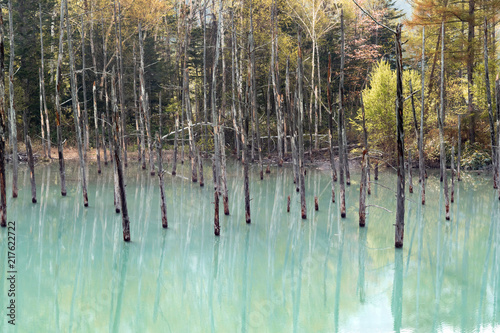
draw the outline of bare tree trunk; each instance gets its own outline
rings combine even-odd
[[[197,150],[198,160],[199,170],[199,174],[200,182],[199,180],[200,187],[204,187],[204,181],[203,166],[202,155],[201,157],[200,149],[195,149]]]
[[[298,141],[299,156],[298,160],[299,176],[299,184],[301,200],[301,215],[302,219],[307,219],[307,210],[305,197],[304,160],[303,128],[304,116],[303,89],[303,66],[302,59],[301,38],[300,29],[299,27],[298,40],[298,65],[297,63],[298,71],[298,109],[299,113],[298,118]]]
[[[403,245],[404,233],[404,215],[405,209],[404,205],[405,201],[405,182],[404,159],[404,139],[403,106],[404,99],[403,94],[403,86],[402,78],[403,74],[402,61],[401,36],[401,24],[398,24],[396,28],[395,41],[397,71],[397,85],[396,106],[397,128],[397,148],[398,158],[397,173],[398,177],[397,182],[397,208],[396,217],[395,240],[395,247],[400,249]]]
[[[419,179],[421,187],[421,202],[423,206],[425,203],[425,164],[423,151],[424,141],[423,133],[424,123],[425,96],[425,41],[425,27],[423,27],[422,32],[422,49],[421,72],[421,85],[422,83],[421,92],[421,102],[420,125],[420,132],[418,141],[419,157]],[[460,138],[460,133],[458,135]]]
[[[455,176],[455,168],[454,164],[455,154],[454,146],[452,146],[451,151],[451,203],[454,203],[454,198]]]
[[[236,155],[238,160],[240,157],[240,146],[239,133],[240,129],[239,129],[237,120],[236,99],[236,74],[235,69],[237,58],[237,54],[236,47],[237,49],[237,44],[236,32],[234,24],[234,13],[231,9],[231,30],[232,28],[231,37],[231,48],[232,58],[231,56],[232,62],[231,71],[232,79],[231,83],[232,85],[232,107],[233,125],[235,133],[235,139]]]
[[[45,120],[43,115],[41,113],[42,131],[42,140],[44,139],[43,137],[44,133],[43,128],[45,122],[46,128],[47,138],[44,143],[47,147],[47,157],[51,159],[51,143],[50,128],[50,124],[47,105],[46,102],[45,84],[44,63],[44,53],[43,38],[42,23],[42,19],[41,2],[39,2],[40,24],[41,62],[41,94],[44,112],[45,114]]]
[[[203,34],[203,97],[203,101],[204,123],[206,124],[208,123],[207,102],[207,85],[206,62],[206,6],[207,2],[205,0],[202,14],[199,14],[202,16]],[[207,147],[207,139],[208,141],[207,127],[205,126],[204,134],[205,144],[205,150]],[[234,23],[233,25],[233,31],[234,31]],[[235,32],[233,32],[233,33],[235,37]],[[234,46],[235,48],[238,46]]]
[[[476,117],[474,105],[474,100],[473,93],[472,89],[474,84],[473,80],[474,60],[474,45],[475,11],[475,0],[469,0],[468,25],[467,50],[467,72],[468,94],[468,113],[470,118],[469,137],[470,143],[475,143],[475,129]]]
[[[277,54],[277,33],[274,22],[277,20],[277,13],[276,2],[273,0],[271,12],[271,36],[272,40],[271,45],[271,76],[273,88],[274,95],[275,109],[277,120],[276,127],[277,125],[278,157],[278,166],[281,167],[283,163],[283,146],[282,127],[283,121],[281,113],[281,100],[279,91],[278,74],[278,63],[276,58]]]
[[[90,38],[90,42],[92,62],[94,74],[95,79],[93,83],[93,104],[94,114],[95,136],[96,154],[98,170],[98,174],[101,174],[100,146],[99,127],[99,115],[97,107],[97,92],[96,88],[97,72],[97,64],[94,43],[94,22],[93,18],[94,2],[92,2],[91,9],[91,19]]]
[[[214,190],[214,202],[215,206],[214,219],[214,232],[215,236],[219,236],[220,234],[219,214],[219,196],[217,190]],[[215,168],[215,164],[213,167]]]
[[[102,130],[103,144],[104,164],[107,166],[108,162],[106,142],[106,133],[108,138],[110,159],[112,160],[112,151],[111,146],[112,140],[110,130],[111,132],[111,128],[110,121],[111,119],[109,115],[109,97],[106,77],[107,75],[107,35],[104,31],[104,23],[102,19],[101,23],[103,34],[103,67],[101,81],[101,86],[104,86],[105,102],[105,116],[102,117]],[[102,98],[102,90],[101,92],[101,100]]]
[[[56,93],[55,97],[56,111],[56,128],[57,132],[58,152],[59,166],[61,185],[61,195],[66,197],[65,170],[65,165],[64,161],[62,141],[61,132],[61,95],[62,75],[61,70],[63,53],[64,21],[64,10],[65,2],[61,0],[60,13],[60,29],[58,57],[57,69],[56,78]]]
[[[82,140],[82,131],[80,128],[80,108],[77,95],[76,78],[74,56],[72,42],[71,24],[69,22],[69,16],[68,11],[67,0],[64,0],[65,4],[65,8],[67,23],[66,27],[67,33],[68,44],[68,48],[70,68],[70,81],[71,85],[72,105],[74,118],[78,149],[79,153],[80,167],[82,183],[82,188],[84,204],[85,207],[88,207],[87,184],[86,180],[85,163]]]
[[[26,139],[26,147],[28,158],[28,164],[30,171],[31,192],[32,196],[32,203],[37,203],[36,194],[36,189],[35,172],[34,168],[35,164],[34,161],[32,148],[31,144],[31,140],[29,136],[29,134]]]
[[[117,170],[119,191],[119,195],[121,206],[122,220],[123,238],[125,242],[129,242],[131,240],[130,233],[130,224],[127,205],[125,187],[121,157],[120,136],[119,138],[120,129],[119,131],[120,122],[117,108],[116,90],[115,71],[113,66],[112,75],[111,91],[112,95],[113,120],[113,127],[114,159]]]
[[[497,122],[496,126],[498,138],[497,143],[497,157],[496,161],[497,161],[496,167],[497,181],[497,187],[499,190],[499,200],[500,198],[500,81],[497,73],[495,84],[496,98],[496,116]],[[460,168],[460,165],[458,165],[458,168]]]
[[[491,94],[489,73],[488,52],[488,25],[487,18],[485,15],[484,20],[484,50],[483,54],[484,54],[485,79],[486,91],[487,103],[489,119],[490,126],[491,148],[491,154],[493,165],[496,165],[496,159],[495,148],[496,144],[495,133],[495,123],[492,104],[492,98]],[[496,188],[497,182],[495,168],[493,168],[494,187]]]
[[[6,134],[6,123],[5,100],[5,79],[4,75],[5,71],[4,58],[4,34],[3,11],[0,6],[0,227],[6,227],[7,223],[7,197],[6,192],[7,188],[6,181],[6,166],[5,168],[6,150],[5,140]]]
[[[346,171],[345,164],[349,161],[344,161],[345,157],[344,150],[344,142],[343,138],[344,124],[343,117],[344,119],[344,75],[345,53],[344,26],[344,19],[343,8],[341,11],[341,64],[340,71],[339,94],[338,127],[338,135],[339,157],[339,173],[340,195],[340,207],[341,217],[346,218],[345,196],[345,192],[344,173]]]
[[[81,21],[81,33],[82,41],[81,39],[82,59],[82,82],[83,104],[84,106],[82,123],[83,145],[83,149],[84,159],[86,160],[87,151],[89,147],[89,135],[88,116],[87,103],[86,84],[85,75],[86,71],[85,54],[85,42],[86,30],[84,26],[84,19],[82,14]]]
[[[442,36],[443,41],[441,45],[441,79],[440,86],[441,84],[440,101],[440,111],[438,115],[439,134],[440,144],[440,164],[442,172],[442,180],[444,185],[446,220],[450,220],[449,205],[448,188],[446,168],[446,159],[444,143],[444,123],[445,119],[444,104],[444,39],[445,35],[444,20],[441,25]]]
[[[220,129],[219,118],[219,113],[216,104],[217,98],[216,94],[217,90],[217,69],[218,65],[221,41],[221,26],[220,22],[216,22],[217,26],[217,30],[216,45],[213,65],[212,74],[212,94],[211,98],[212,116],[212,124],[214,132],[214,161],[215,171],[214,186],[220,195],[221,160],[220,151],[220,137],[219,133]],[[219,7],[219,20],[222,16],[222,0]]]
[[[408,150],[408,167],[409,185],[409,193],[413,193],[413,189],[412,174],[412,161],[411,154],[411,150],[412,149]]]
[[[126,113],[124,90],[123,73],[124,71],[123,66],[122,43],[121,20],[121,4],[119,0],[118,3],[118,61],[119,66],[118,71],[118,77],[120,100],[120,111],[122,115],[121,120],[121,144],[123,147],[123,153],[124,165],[126,168],[128,164],[127,149],[126,126],[125,127]],[[149,140],[153,141],[153,137]],[[149,134],[151,138],[151,133],[149,133]],[[150,152],[152,149],[150,147]],[[153,170],[154,172],[154,165]]]
[[[150,174],[154,177],[155,171],[153,160],[150,133],[149,126],[148,111],[149,109],[148,100],[145,89],[144,66],[144,50],[142,28],[141,21],[138,25],[139,35],[140,61],[139,77],[140,81],[140,90],[141,88],[140,96],[141,108],[143,116],[141,118],[141,125],[142,129],[141,130],[145,127],[148,143],[148,147],[150,170]],[[174,168],[172,172],[172,176],[176,174],[175,170],[176,166],[176,156],[174,152]],[[142,143],[143,153],[145,149],[144,144],[144,138]],[[145,169],[145,158],[143,161],[143,169]],[[177,125],[176,127],[176,138],[177,136]],[[143,134],[140,135],[143,136]]]
[[[13,19],[12,0],[8,0],[9,16],[10,57],[9,72],[9,86],[10,108],[9,116],[10,128],[10,137],[9,141],[12,148],[13,173],[12,190],[12,194],[13,198],[17,198],[18,194],[18,188],[17,184],[18,180],[18,169],[17,136],[17,121],[16,112],[14,104],[14,87],[13,83],[14,79],[14,70],[15,48],[13,24]]]
[[[192,182],[197,182],[197,172],[195,150],[196,150],[192,130],[192,122],[191,117],[192,117],[190,100],[189,87],[189,73],[187,67],[184,70],[184,94],[185,98],[186,112],[188,123],[189,147],[190,166],[191,168]]]
[[[156,133],[157,140],[158,166],[158,173],[160,190],[161,200],[162,225],[163,229],[168,227],[167,212],[167,208],[165,200],[164,181],[163,176],[164,172],[162,164],[162,147],[161,134]]]
[[[359,210],[359,224],[360,228],[365,226],[366,218],[366,203],[365,205],[366,197],[367,174],[367,152],[366,148],[363,152],[362,162],[361,177],[360,187]]]
[[[138,161],[142,161],[142,140],[141,140],[143,132],[140,131],[139,122],[140,124],[140,114],[139,109],[140,107],[138,103],[137,92],[137,61],[136,56],[135,41],[133,44],[133,61],[134,65],[133,76],[133,85],[134,101],[134,105],[135,123],[137,136],[136,140],[138,149]]]
[[[331,180],[332,203],[335,203],[335,169],[334,152],[333,148],[334,144],[333,139],[333,111],[332,104],[331,81],[331,55],[329,51],[328,58],[328,64],[327,87],[327,95],[329,111],[328,121],[329,131],[329,136],[330,150],[329,148],[330,156],[330,160],[331,174],[332,182]],[[364,112],[363,115],[364,118]]]
[[[43,111],[43,106],[42,85],[42,80],[41,76],[42,71],[40,67],[39,70],[39,85],[40,91],[39,95],[40,105],[40,110],[41,130],[42,142],[43,154],[46,159],[48,156],[46,147],[45,132],[45,128],[44,130],[45,125]]]
[[[219,17],[220,21],[220,25],[221,33],[220,31],[221,47],[222,73],[222,98],[221,111],[219,115],[219,123],[222,127],[222,129],[219,133],[220,138],[219,143],[220,143],[221,161],[221,173],[220,175],[221,179],[224,213],[225,215],[229,215],[228,196],[226,173],[226,163],[225,140],[224,123],[226,108],[226,77],[225,56],[224,51],[225,47],[224,32],[224,26],[223,13],[221,12]],[[262,164],[260,147],[259,145],[259,156]]]
[[[457,166],[457,180],[460,181],[461,181],[461,114],[458,114],[458,147]]]
[[[360,99],[362,114],[362,120],[363,132],[364,144],[366,151],[367,149],[366,164],[366,180],[367,194],[371,196],[371,192],[370,171],[370,161],[369,156],[368,139],[368,135],[366,126],[365,109],[363,100],[362,93],[360,95]]]

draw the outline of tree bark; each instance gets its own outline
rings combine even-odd
[[[64,31],[64,10],[65,2],[61,0],[60,13],[60,31],[59,42],[58,59],[56,72],[56,93],[55,97],[56,111],[56,127],[57,133],[58,151],[59,167],[61,186],[61,195],[66,197],[65,170],[65,164],[64,159],[61,132],[61,101],[62,71],[63,43]]]
[[[30,171],[31,192],[32,196],[32,203],[37,203],[36,194],[36,189],[35,172],[34,168],[35,164],[34,161],[32,148],[31,144],[31,140],[29,136],[27,136],[26,141],[26,147],[28,158],[28,164]]]
[[[461,114],[456,115],[458,116],[458,147],[457,166],[457,180],[460,181],[461,181]]]
[[[413,193],[413,189],[412,174],[412,161],[411,154],[411,150],[412,149],[408,150],[408,167],[409,185],[409,193]]]
[[[420,132],[418,141],[419,157],[419,178],[421,189],[421,204],[424,205],[425,203],[425,164],[423,151],[424,141],[423,131],[424,125],[425,94],[425,27],[423,27],[422,32],[422,49],[421,72],[421,101],[420,124]],[[458,133],[459,138],[461,133]]]
[[[134,104],[134,109],[135,119],[136,133],[138,133],[137,137],[138,157],[138,161],[142,161],[143,159],[142,142],[143,144],[143,132],[142,127],[139,126],[139,123],[143,124],[140,119],[140,106],[138,102],[137,91],[137,61],[136,56],[135,41],[133,44],[133,61],[134,65],[133,76],[133,82]]]
[[[46,159],[48,156],[46,147],[45,132],[45,124],[43,112],[43,106],[42,85],[42,80],[41,75],[42,77],[42,71],[40,67],[39,70],[39,86],[40,94],[39,92],[40,110],[41,130],[42,142],[43,154]]]
[[[67,24],[66,27],[67,32],[68,48],[70,68],[70,80],[72,100],[73,116],[74,116],[75,126],[79,156],[81,176],[82,186],[82,190],[84,206],[88,208],[87,183],[86,178],[85,163],[82,140],[82,132],[80,128],[80,108],[77,95],[76,78],[74,56],[72,42],[72,38],[71,25],[69,22],[69,16],[68,11],[67,0],[63,0],[65,3],[65,8]]]
[[[361,165],[362,163],[361,174],[360,190],[359,205],[359,225],[360,227],[364,227],[366,222],[366,196],[367,174],[367,152],[366,148],[363,152]]]
[[[396,217],[395,240],[395,247],[400,249],[403,245],[404,234],[405,190],[404,152],[404,134],[403,111],[403,104],[404,100],[403,93],[403,83],[402,79],[403,75],[402,60],[401,37],[401,24],[398,24],[396,28],[395,41],[396,54],[397,76],[396,110],[397,126],[397,151],[398,155],[397,176],[397,208]]]
[[[343,117],[344,119],[344,75],[345,53],[344,26],[344,19],[343,8],[341,11],[341,65],[340,70],[339,93],[338,126],[338,135],[339,157],[339,174],[340,196],[340,209],[341,217],[346,218],[345,193],[344,172],[346,171],[345,164],[349,161],[344,161],[345,157],[344,150],[344,142],[343,138],[344,124]]]
[[[196,149],[192,131],[192,119],[191,121],[192,116],[190,99],[189,86],[189,72],[188,68],[184,68],[184,93],[186,109],[186,113],[188,122],[189,148],[190,167],[191,167],[192,182],[197,182],[198,180],[197,174],[196,157],[195,153]]]
[[[119,66],[118,71],[118,79],[120,99],[120,111],[122,115],[121,120],[122,121],[121,128],[121,144],[123,148],[123,153],[124,165],[126,168],[128,164],[127,147],[126,128],[125,124],[126,116],[126,112],[124,92],[124,86],[123,75],[124,71],[123,64],[122,43],[121,20],[121,4],[118,0],[118,41],[118,62]],[[151,136],[151,133],[148,134]],[[153,140],[151,137],[151,141]],[[153,169],[154,171],[154,164]]]
[[[487,104],[489,119],[490,128],[491,150],[491,154],[493,165],[496,165],[496,159],[495,148],[496,144],[495,131],[495,123],[492,104],[492,99],[490,85],[489,71],[488,52],[488,25],[487,18],[485,15],[484,20],[484,53],[484,62],[485,74],[484,74],[486,90]],[[497,183],[495,168],[493,169],[494,186]]]
[[[113,66],[112,75],[111,91],[112,95],[113,119],[113,133],[114,153],[114,157],[115,163],[117,170],[118,180],[119,194],[121,206],[122,220],[123,238],[125,242],[129,242],[131,240],[130,233],[130,222],[128,212],[126,197],[125,186],[121,157],[120,136],[119,138],[120,129],[119,131],[120,122],[118,114],[118,111],[116,95],[116,88],[115,71]]]
[[[42,137],[44,133],[43,128],[45,122],[46,127],[47,139],[43,144],[46,144],[47,148],[47,156],[50,160],[51,156],[51,143],[50,128],[50,124],[47,105],[46,102],[45,84],[44,63],[44,51],[43,38],[42,23],[42,19],[41,2],[39,2],[40,24],[41,62],[41,94],[44,112],[44,115],[41,114],[42,130]],[[45,120],[44,118],[45,115]]]
[[[217,88],[217,69],[218,65],[221,41],[221,26],[220,22],[216,22],[217,26],[217,30],[216,45],[213,65],[212,74],[212,94],[211,98],[212,118],[212,123],[214,134],[214,160],[215,172],[214,185],[218,193],[220,194],[221,161],[220,150],[220,137],[219,133],[220,129],[219,120],[219,113],[216,104],[217,98],[216,94]],[[219,11],[219,20],[222,15],[222,2],[220,2]]]
[[[328,65],[327,88],[327,95],[329,111],[328,121],[329,131],[329,139],[330,147],[329,151],[330,155],[331,182],[332,203],[335,203],[335,169],[334,152],[333,148],[334,144],[333,139],[333,111],[332,104],[331,81],[331,55],[329,51],[328,58]]]
[[[81,21],[81,34],[82,40],[81,38],[82,60],[82,83],[83,103],[84,107],[82,120],[81,122],[82,126],[83,142],[83,148],[84,160],[86,160],[86,156],[89,145],[89,135],[88,116],[87,101],[86,84],[85,75],[86,71],[85,54],[85,44],[86,30],[84,24],[84,19],[82,14]]]
[[[148,144],[149,161],[150,169],[150,173],[153,177],[155,173],[155,168],[153,163],[152,148],[150,135],[148,111],[149,109],[148,100],[145,89],[144,66],[144,45],[143,41],[142,26],[140,21],[138,25],[139,37],[140,59],[140,67],[139,71],[140,85],[141,92],[140,93],[140,101],[141,103],[143,116],[141,117],[142,123],[141,127],[144,128],[145,127]],[[174,168],[171,175],[175,175],[176,161],[176,155],[174,151]],[[145,140],[143,138],[143,151],[145,150],[144,143]],[[145,169],[145,159],[143,162],[143,169]],[[177,126],[176,128],[176,137],[177,135]]]
[[[157,139],[158,167],[158,173],[160,190],[161,200],[162,227],[164,228],[168,228],[167,213],[167,208],[165,200],[164,181],[163,176],[164,172],[162,164],[162,147],[161,134],[156,134]]]
[[[220,173],[222,190],[224,213],[225,215],[229,215],[228,195],[226,173],[226,162],[224,122],[226,109],[226,77],[225,56],[224,52],[225,46],[224,33],[225,29],[224,24],[224,18],[222,10],[219,15],[220,25],[221,52],[222,70],[222,86],[221,111],[219,115],[219,125],[223,129],[219,131],[219,137],[221,160],[221,175]],[[262,160],[261,155],[260,144],[258,145],[259,151],[259,157],[261,165],[261,175],[262,173]],[[260,136],[259,139],[260,142]]]
[[[94,40],[94,23],[93,16],[94,6],[94,2],[92,2],[91,10],[91,14],[90,41],[91,53],[94,76],[95,79],[93,83],[93,102],[95,135],[96,155],[98,170],[98,174],[101,174],[101,167],[100,148],[99,125],[99,113],[97,107],[97,91],[96,87],[97,75],[97,64],[95,51]]]
[[[472,88],[474,84],[473,80],[474,52],[474,45],[475,11],[475,0],[469,0],[468,25],[467,48],[467,59],[466,57],[467,65],[468,100],[467,107],[468,105],[468,113],[470,118],[469,137],[470,143],[475,143],[475,130],[476,116],[473,103],[474,103]]]
[[[444,41],[445,33],[444,20],[441,25],[441,32],[443,37],[443,41],[441,45],[441,79],[440,86],[441,84],[440,93],[440,111],[438,115],[439,134],[440,144],[440,162],[445,199],[446,220],[450,220],[449,206],[448,185],[447,181],[446,164],[446,159],[444,143],[444,124],[445,120],[444,99],[444,59]]]
[[[9,116],[10,128],[10,137],[9,139],[12,151],[13,170],[12,193],[13,198],[17,198],[18,194],[18,169],[17,126],[17,119],[16,112],[14,104],[14,70],[15,48],[14,36],[13,23],[13,17],[12,0],[8,0],[9,16],[9,27],[10,53],[9,76],[9,86],[10,108]]]
[[[302,53],[301,38],[300,29],[299,27],[298,40],[298,65],[297,63],[298,71],[298,113],[299,111],[297,124],[298,128],[298,148],[299,152],[298,157],[299,185],[301,201],[301,215],[302,219],[307,219],[307,210],[305,197],[304,160],[303,128],[304,116],[303,88],[303,72]]]
[[[455,154],[454,146],[452,146],[451,151],[451,203],[454,203],[454,191],[455,183],[454,185],[455,177],[455,168],[454,164]]]

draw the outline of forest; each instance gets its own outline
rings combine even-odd
[[[97,160],[98,170],[112,160],[116,174],[115,205],[126,216],[126,204],[122,174],[131,159],[137,160],[154,176],[157,159],[161,187],[163,183],[162,148],[171,156],[171,174],[175,176],[177,164],[189,159],[192,181],[203,185],[203,157],[212,156],[216,197],[222,194],[225,215],[229,214],[225,167],[227,155],[259,166],[262,180],[265,165],[292,163],[305,219],[304,166],[318,159],[330,160],[332,172],[332,200],[335,200],[336,156],[339,165],[341,197],[345,183],[350,184],[349,162],[361,159],[368,178],[370,168],[398,164],[398,189],[404,190],[406,162],[412,167],[411,152],[416,151],[421,186],[426,167],[440,167],[442,180],[449,163],[456,163],[458,180],[462,169],[491,169],[496,189],[498,175],[497,155],[499,119],[496,33],[498,2],[455,4],[412,1],[413,12],[409,18],[389,0],[365,1],[218,1],[88,1],[70,2],[64,1],[7,1],[2,6],[2,97],[2,158],[13,162],[12,196],[17,197],[18,159],[12,157],[23,153],[34,175],[33,148],[42,160],[59,159],[62,196],[66,194],[64,175],[65,148],[77,149],[82,173],[83,201],[88,206],[85,171],[88,160]],[[5,203],[5,166],[2,166],[2,202]],[[247,219],[250,223],[250,197],[246,194]]]

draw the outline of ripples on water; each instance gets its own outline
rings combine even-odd
[[[21,167],[19,198],[8,198],[8,218],[17,222],[17,332],[239,332],[364,332],[375,331],[468,332],[500,330],[500,249],[499,204],[489,178],[466,174],[456,189],[450,222],[445,221],[443,205],[444,200],[437,175],[429,172],[426,206],[420,207],[418,189],[407,197],[404,250],[394,250],[394,214],[374,207],[369,207],[366,228],[358,228],[359,173],[352,174],[352,185],[347,188],[347,219],[340,219],[338,203],[332,204],[329,171],[310,170],[306,176],[308,217],[305,221],[300,218],[300,197],[295,191],[291,168],[275,169],[260,182],[256,168],[251,172],[252,225],[244,223],[243,167],[232,163],[228,168],[230,216],[221,215],[221,237],[213,236],[213,188],[210,168],[206,168],[204,189],[180,177],[165,177],[169,228],[162,230],[158,181],[138,165],[128,165],[126,177],[132,243],[122,242],[121,216],[114,213],[112,171],[109,165],[99,177],[94,166],[89,169],[89,208],[83,208],[77,164],[68,163],[67,176],[68,197],[60,197],[58,167],[55,163],[49,166],[38,165],[36,173],[38,204],[31,204],[29,173]],[[395,193],[374,184],[367,202],[395,211]],[[6,228],[0,231],[0,290],[1,308],[6,309]],[[395,188],[395,174],[385,172],[380,175],[379,183]],[[0,332],[9,332],[10,327],[2,314]],[[319,212],[313,211],[315,194],[319,197]],[[292,197],[290,213],[286,213],[287,195]],[[189,176],[187,162],[178,173]]]

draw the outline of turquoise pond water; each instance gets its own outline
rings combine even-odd
[[[256,165],[251,170],[252,224],[246,225],[244,216],[243,169],[237,162],[228,166],[230,216],[221,215],[221,237],[215,237],[213,231],[213,188],[210,166],[205,166],[205,188],[189,182],[189,164],[180,167],[178,178],[165,175],[169,229],[162,229],[158,180],[134,163],[126,169],[127,196],[131,225],[131,243],[122,242],[121,216],[113,210],[112,167],[105,167],[102,175],[97,175],[95,165],[89,168],[89,208],[83,208],[77,163],[67,163],[68,197],[61,198],[57,163],[36,166],[38,204],[31,204],[29,174],[25,166],[21,167],[19,178],[20,193],[17,199],[10,198],[11,171],[8,175],[8,220],[16,222],[16,327],[8,324],[7,228],[0,228],[0,332],[387,332],[403,330],[407,332],[475,332],[500,330],[500,211],[498,198],[488,175],[465,174],[456,189],[455,203],[451,204],[451,221],[445,220],[443,195],[436,172],[429,171],[426,206],[420,207],[418,190],[407,195],[404,249],[394,249],[395,193],[374,183],[367,204],[383,206],[391,212],[369,206],[366,228],[358,228],[359,171],[352,174],[352,186],[347,187],[347,219],[340,219],[338,203],[332,203],[329,171],[309,170],[306,177],[308,220],[301,220],[299,195],[295,191],[291,168],[274,168],[261,182]],[[378,182],[395,189],[396,176],[393,172],[383,171]],[[292,197],[290,214],[286,212],[287,195]],[[319,197],[319,211],[313,211],[315,194]]]

